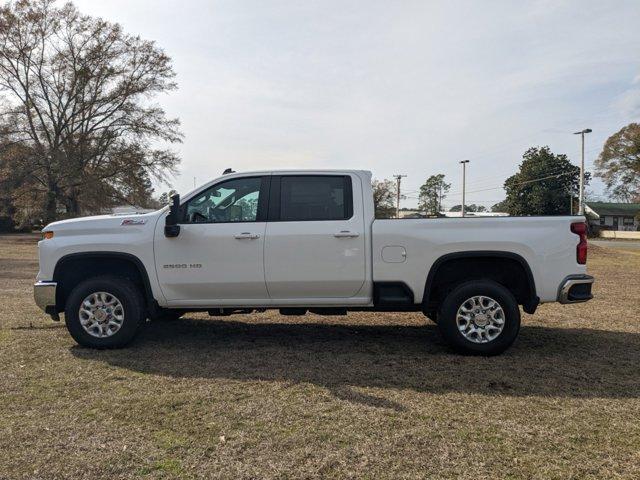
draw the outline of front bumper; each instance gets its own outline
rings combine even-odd
[[[559,288],[558,295],[558,302],[564,304],[585,302],[593,298],[591,291],[592,285],[594,281],[594,277],[587,275],[570,275],[564,279]]]
[[[55,282],[38,281],[34,285],[34,300],[38,307],[48,314],[56,314],[56,295],[57,283]]]

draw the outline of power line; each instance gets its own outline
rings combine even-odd
[[[564,168],[559,166],[555,166],[545,171],[546,170],[544,170],[537,172],[538,174],[554,176],[558,174],[562,173],[563,175],[572,172],[563,172]],[[451,194],[454,195],[456,194],[459,195],[461,192],[457,191],[459,192],[455,192]],[[496,179],[501,178],[505,178],[503,177],[492,177]],[[510,177],[515,175],[518,173],[513,173],[515,174],[508,176]],[[483,186],[481,185],[475,185],[478,186]],[[484,182],[482,183],[486,183],[488,182]],[[500,187],[495,187],[498,188]]]
[[[468,182],[468,185],[472,185],[479,186],[478,184],[486,183],[491,180],[504,178],[506,176],[512,176],[518,173],[516,171],[515,173],[499,175],[493,175],[489,177],[485,177],[474,181]],[[551,174],[555,172],[561,172],[563,169],[563,167],[557,166],[553,166],[549,169],[544,169],[538,173],[546,174],[545,173]],[[595,167],[595,160],[591,162],[585,162],[585,165],[589,168]]]
[[[510,185],[514,186],[536,182],[541,181],[552,178],[558,178],[565,175],[571,174],[574,172],[567,172],[563,173],[559,173],[521,182],[517,182]],[[493,187],[475,190],[465,192],[467,193],[475,193],[494,190],[501,189],[505,186],[496,186],[498,187]],[[455,192],[447,195],[454,196],[458,196],[462,194],[462,192]]]
[[[559,178],[559,177],[573,173],[574,172],[564,172],[566,173],[561,173],[550,175],[543,177],[535,179],[520,182],[512,183],[510,186],[524,185],[525,184],[533,183],[553,178]],[[477,192],[490,190],[504,188],[504,185],[499,187],[495,187],[490,189],[477,190],[474,192],[468,192],[473,193]]]
[[[513,173],[505,173],[498,176],[485,177],[473,180],[468,185],[476,185],[480,184],[492,179],[500,177],[504,177],[508,175],[513,175]],[[494,148],[492,149],[486,149],[478,154],[474,154],[474,159],[488,158],[488,155],[485,154],[498,149]],[[589,154],[597,151],[601,151],[603,147],[599,146],[585,151],[585,154]],[[511,144],[520,140],[518,140],[502,143],[504,144],[498,144],[499,147]],[[536,132],[538,133],[544,132],[550,129],[547,129]],[[563,133],[573,133],[568,131],[566,132],[563,131]],[[524,137],[523,140],[530,137]],[[593,163],[590,164],[593,165]]]
[[[475,187],[483,187],[487,184],[492,184],[494,180],[505,179],[505,177],[510,177],[517,174],[519,172],[515,172],[515,173],[499,175],[493,175],[489,177],[484,177],[484,179],[480,179],[473,181],[467,183],[467,185],[472,185]],[[557,173],[563,173],[564,168],[560,166],[552,166],[551,168],[542,170],[536,173],[544,175],[547,174],[551,175]],[[594,164],[590,164],[590,169],[592,165]]]
[[[524,181],[511,184],[512,186],[516,186],[521,185],[542,181],[553,178],[558,178],[566,175],[574,173],[572,172],[562,172],[562,169],[556,170],[551,170],[546,172],[548,175],[529,180]],[[502,186],[497,186],[479,189],[474,190],[466,191],[466,193],[477,193],[494,190],[504,189],[504,185],[500,185]],[[419,197],[414,196],[410,195],[403,195],[402,199],[403,198],[415,200],[419,200]],[[452,193],[447,193],[446,195],[447,197],[454,196],[460,196],[463,192],[454,192]],[[487,201],[484,203],[488,203],[492,201]],[[481,201],[476,201],[477,204]],[[500,199],[495,201],[501,201]],[[409,193],[414,193],[412,192],[406,192]]]

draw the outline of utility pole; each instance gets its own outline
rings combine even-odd
[[[572,197],[572,193],[570,191],[569,196],[569,214],[570,216],[573,215],[573,208],[572,201],[573,201]]]
[[[441,213],[442,209],[442,181],[439,186],[438,206],[438,210],[437,212],[438,214]]]
[[[463,165],[463,178],[462,199],[462,206],[461,213],[462,217],[465,217],[465,205],[466,197],[465,199],[466,187],[466,166],[468,162],[469,164],[469,160],[463,160],[459,162],[459,163]]]
[[[584,169],[585,153],[585,134],[593,132],[588,128],[581,131],[575,132],[573,133],[577,135],[581,135],[581,161],[580,176],[579,199],[579,215],[584,215],[584,179],[585,173]]]
[[[393,175],[397,182],[397,190],[396,211],[396,218],[400,218],[400,210],[401,188],[401,178],[408,176],[403,174],[402,174]]]

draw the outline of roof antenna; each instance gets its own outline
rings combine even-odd
[[[228,168],[224,170],[223,175],[234,173],[237,173],[231,169],[233,168]]]

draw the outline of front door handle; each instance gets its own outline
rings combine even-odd
[[[339,238],[355,238],[359,236],[359,233],[346,230],[341,231],[334,234],[334,237]]]
[[[236,239],[256,239],[260,238],[260,234],[255,234],[248,232],[242,232],[242,233],[234,235],[235,240]]]

